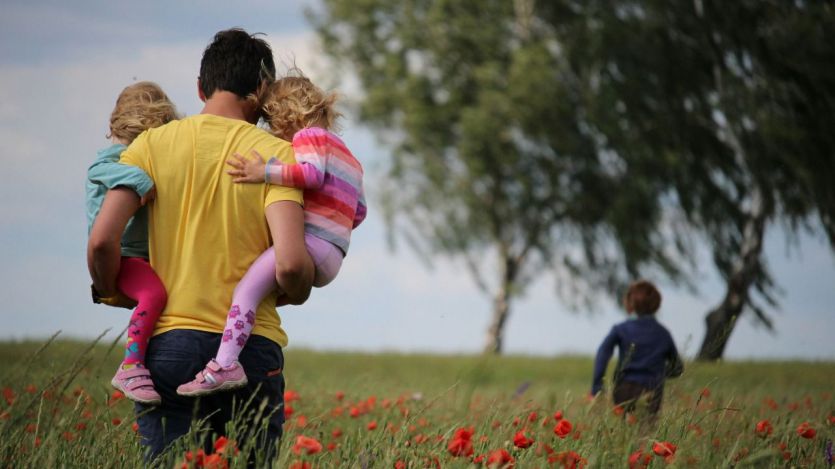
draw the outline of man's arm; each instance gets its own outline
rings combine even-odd
[[[121,237],[128,222],[140,206],[140,197],[130,188],[118,187],[109,191],[106,195],[99,213],[92,228],[88,242],[87,257],[89,271],[95,288],[102,297],[114,296],[118,291],[116,285],[116,279],[119,273],[121,254]]]
[[[276,261],[276,281],[285,294],[287,303],[296,305],[304,303],[309,296],[314,274],[314,268],[313,263],[307,251],[304,240],[304,213],[301,205],[293,201],[279,201],[268,205],[265,209],[265,214],[270,230],[274,245]]]

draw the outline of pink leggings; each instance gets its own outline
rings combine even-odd
[[[250,335],[255,323],[255,317],[258,306],[265,296],[277,288],[275,274],[276,263],[274,249],[269,248],[256,259],[236,287],[233,294],[232,303],[216,359],[224,367],[231,365],[237,358]],[[313,260],[315,267],[314,286],[323,287],[333,280],[341,267],[344,256],[341,250],[331,243],[309,234],[305,234],[305,242],[307,250]]]
[[[119,275],[117,279],[117,288],[125,295],[138,303],[131,316],[128,331],[128,336],[123,364],[144,364],[145,353],[156,322],[165,306],[167,301],[167,295],[163,284],[146,259],[135,257],[122,257]]]

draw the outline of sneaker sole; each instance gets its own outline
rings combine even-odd
[[[146,405],[157,405],[161,404],[161,399],[155,399],[147,400],[141,399],[131,395],[131,393],[127,392],[119,386],[117,381],[112,380],[110,384],[115,389],[121,392],[128,399],[134,402],[140,403]]]
[[[196,397],[208,395],[218,392],[237,389],[245,386],[249,383],[245,377],[243,380],[235,381],[226,381],[216,388],[210,389],[200,389],[192,391],[181,392],[178,388],[177,394],[183,396],[192,397]]]

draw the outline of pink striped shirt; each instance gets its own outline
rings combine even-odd
[[[362,186],[363,169],[360,163],[347,148],[340,138],[324,129],[316,127],[310,127],[299,131],[294,135],[292,144],[297,164],[282,164],[275,158],[270,159],[266,167],[265,178],[268,183],[304,189],[305,232],[334,244],[347,254],[351,233],[366,217],[367,209]]]

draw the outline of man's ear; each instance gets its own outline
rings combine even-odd
[[[200,100],[205,103],[206,101],[206,97],[202,90],[201,82],[200,78],[198,78],[197,83],[197,87],[198,95]]]

